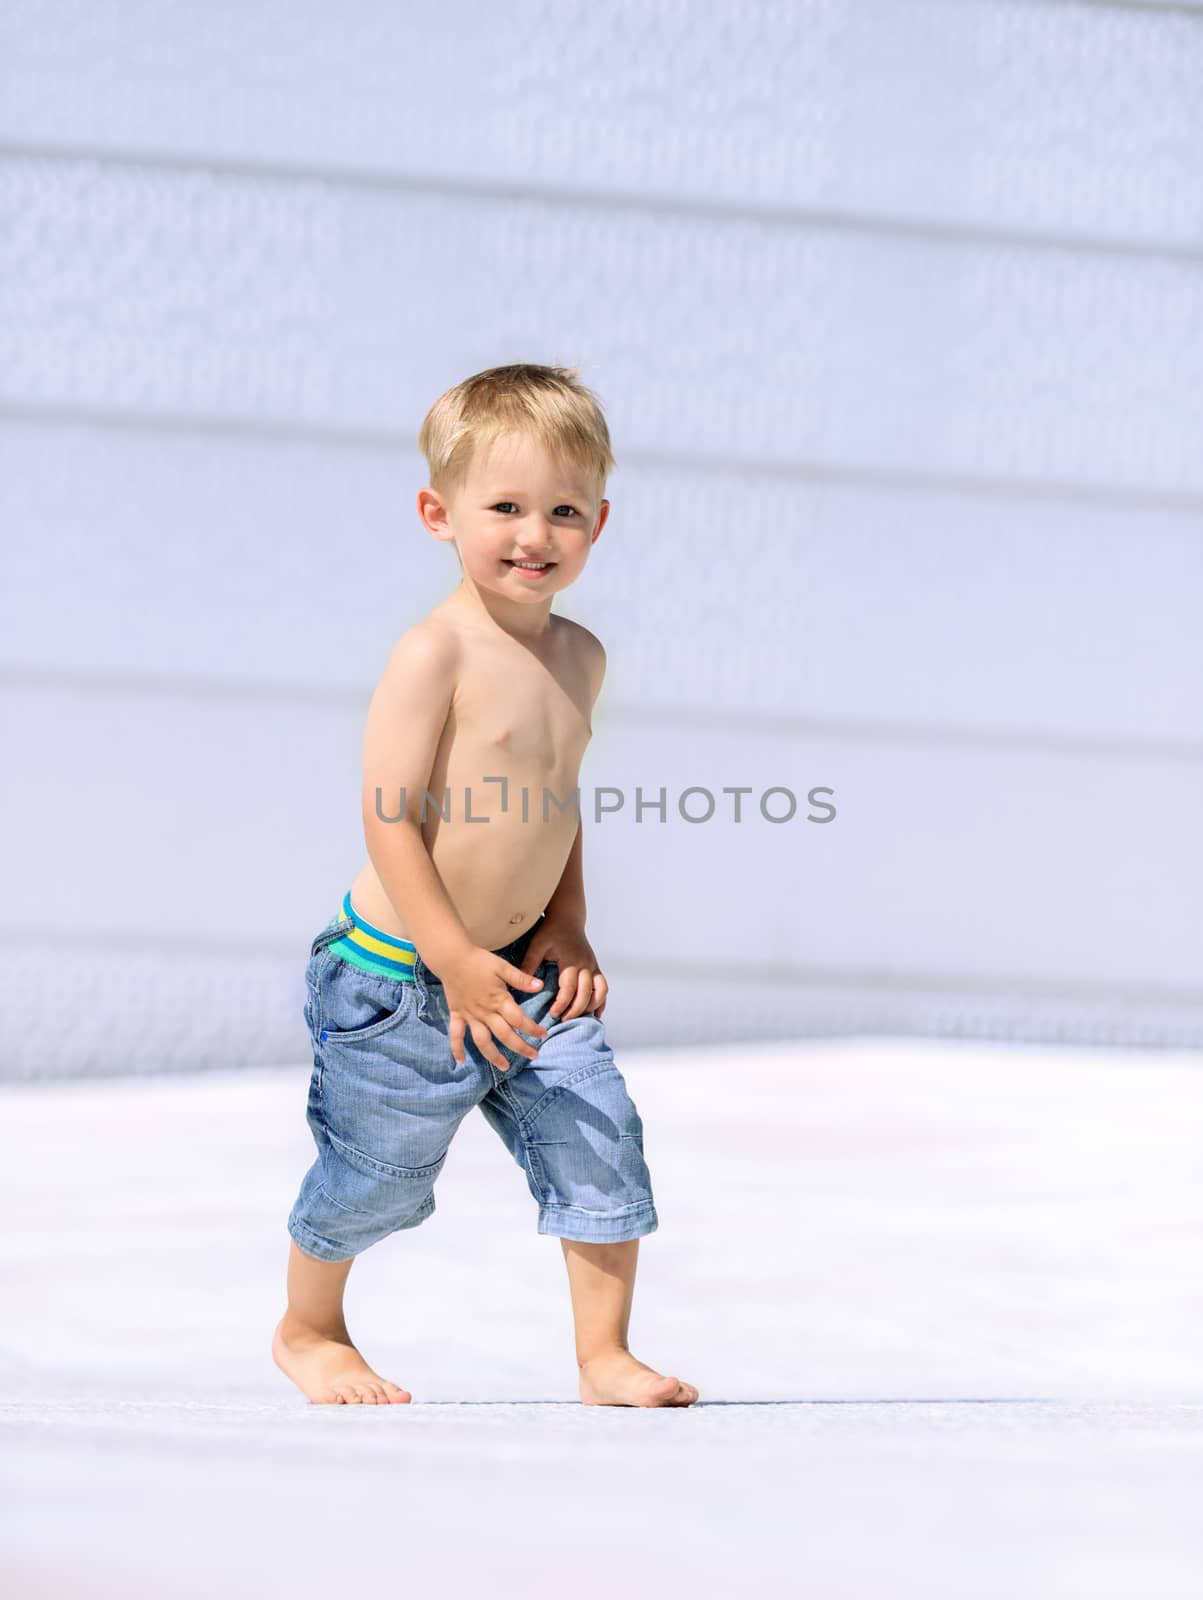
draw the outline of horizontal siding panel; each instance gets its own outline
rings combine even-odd
[[[599,720],[613,707],[665,718],[690,713],[692,726],[760,718],[860,732],[872,744],[947,742],[957,747],[1062,745],[1066,753],[1112,740],[1117,760],[1166,743],[1198,758],[1203,741],[1203,519],[1172,513],[1047,503],[1022,507],[970,497],[786,484],[769,475],[709,468],[623,467],[610,480],[611,515],[582,577],[555,606],[594,629],[608,646],[609,670]],[[414,502],[426,468],[417,451],[371,452],[246,441],[52,429],[1,423],[0,522],[14,534],[0,610],[0,666],[8,678],[126,679],[156,692],[212,687],[365,705],[394,640],[459,581],[453,554],[421,527]]]
[[[1120,772],[1104,763],[974,761],[944,756],[887,760],[861,747],[727,734],[696,740],[612,728],[594,740],[581,780],[585,808],[604,783],[628,793],[627,815],[591,823],[585,840],[591,938],[613,988],[606,1029],[616,1048],[881,1033],[1203,1048],[1203,994],[1198,986],[1197,909],[1203,887],[1193,841],[1202,785],[1156,763]],[[309,943],[364,857],[356,804],[359,719],[337,709],[222,707],[6,689],[0,711],[24,778],[10,801],[6,843],[27,864],[9,882],[0,930],[0,1010],[6,1021],[0,1080],[183,1071],[305,1061],[304,965]],[[750,809],[745,823],[682,823],[674,806],[686,784],[796,787],[799,815],[775,826]],[[635,784],[667,789],[669,821],[633,821]],[[835,789],[836,821],[808,825],[803,794],[815,782]]]
[[[12,239],[0,263],[0,404],[50,411],[81,408],[411,438],[432,398],[467,372],[512,359],[584,361],[625,450],[721,459],[769,469],[941,475],[1094,490],[1203,495],[1203,437],[1196,398],[1203,388],[1203,273],[1188,263],[1090,257],[1015,245],[886,238],[714,218],[593,212],[568,204],[335,191],[320,185],[12,158],[0,163],[0,222]]]
[[[1127,763],[928,750],[883,753],[854,742],[718,730],[704,735],[615,724],[596,732],[581,775],[591,927],[600,950],[721,975],[755,966],[854,978],[1051,992],[1119,990],[1166,1001],[1203,993],[1199,980],[1197,910],[1203,895],[1203,870],[1194,841],[1203,804],[1203,769],[1153,761]],[[11,872],[0,928],[7,937],[61,937],[65,950],[122,941],[229,945],[271,955],[298,948],[324,923],[365,857],[358,804],[361,714],[339,707],[220,705],[5,687],[0,702],[23,778],[9,804],[8,846],[45,869]],[[683,821],[680,796],[698,784],[711,790],[717,803],[711,821]],[[759,798],[778,788],[792,791],[798,806],[790,821],[766,821]],[[626,798],[620,814],[595,818],[595,790],[617,787]],[[635,815],[637,786],[649,800],[666,790],[666,820]],[[724,786],[750,787],[738,824]],[[826,798],[839,810],[831,823],[806,821]],[[764,802],[770,815],[789,816],[788,797],[772,793]],[[704,797],[685,798],[690,814],[704,815]]]
[[[174,7],[96,0],[87,7],[43,0],[8,0],[0,21],[0,140],[32,146],[139,151],[172,159],[292,165],[379,181],[558,186],[646,203],[815,211],[982,229],[1048,230],[1092,244],[1113,240],[1198,250],[1203,214],[1199,167],[1203,143],[1203,19],[1194,5],[1055,4],[1042,0],[795,0],[698,7],[683,0],[622,0],[604,7],[553,0],[412,0],[400,11],[381,0],[348,0],[334,9],[311,0],[259,0],[254,6]]]

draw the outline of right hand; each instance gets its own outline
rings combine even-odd
[[[441,974],[450,1019],[449,1038],[454,1061],[463,1066],[465,1057],[465,1033],[469,1028],[479,1052],[499,1070],[506,1071],[510,1067],[497,1049],[493,1035],[508,1047],[533,1061],[538,1050],[517,1034],[516,1027],[541,1039],[547,1036],[548,1028],[526,1016],[510,993],[507,984],[531,994],[541,991],[541,981],[490,951],[476,947],[452,963]]]

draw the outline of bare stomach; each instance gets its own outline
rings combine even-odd
[[[494,815],[488,826],[488,846],[477,841],[484,830],[478,827],[470,840],[452,826],[442,830],[428,852],[448,895],[474,944],[493,951],[511,943],[537,922],[558,885],[574,842],[579,818],[570,811],[548,823],[532,825]],[[412,941],[413,936],[391,902],[374,867],[368,859],[350,885],[350,900],[356,913],[384,933]]]

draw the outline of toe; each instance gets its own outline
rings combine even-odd
[[[682,1380],[673,1377],[670,1381],[672,1385],[671,1390],[666,1383],[661,1389],[657,1397],[658,1403],[671,1406],[689,1405],[697,1397],[697,1393],[692,1386]]]
[[[649,1390],[653,1403],[658,1404],[672,1403],[680,1387],[679,1381],[673,1376],[666,1375],[656,1378],[649,1386]]]

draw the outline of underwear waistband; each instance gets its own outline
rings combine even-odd
[[[353,908],[348,889],[336,914],[339,920],[351,919],[354,926],[339,938],[330,942],[326,947],[333,955],[368,972],[405,982],[415,982],[413,968],[417,951],[414,942],[396,937],[374,927]]]

